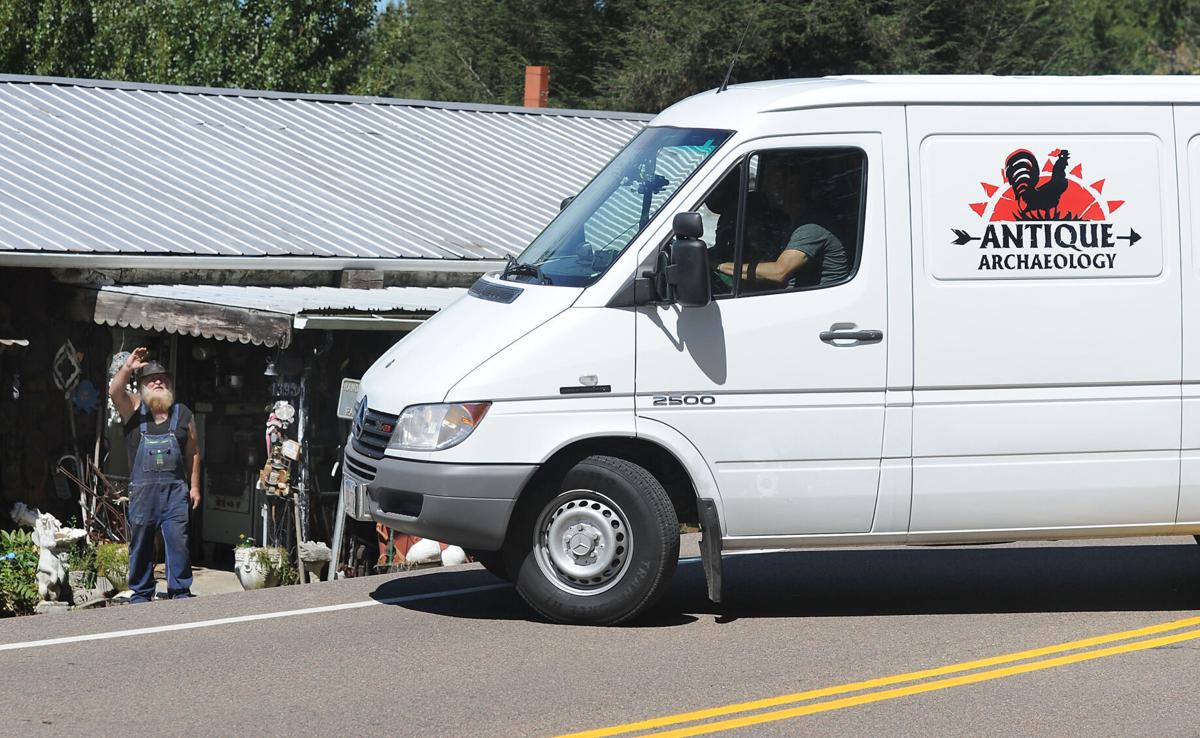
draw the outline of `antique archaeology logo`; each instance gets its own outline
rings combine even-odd
[[[1117,232],[1109,217],[1124,204],[1124,200],[1103,200],[1104,178],[1087,185],[1080,163],[1068,172],[1070,153],[1065,149],[1052,150],[1040,170],[1036,156],[1026,149],[1017,149],[1006,158],[1002,172],[1007,187],[981,182],[988,201],[968,205],[987,224],[978,236],[965,229],[952,228],[955,245],[967,245],[978,240],[981,251],[978,271],[1024,270],[1114,270],[1119,255],[1118,244],[1132,246],[1142,238],[1130,227],[1125,235]]]

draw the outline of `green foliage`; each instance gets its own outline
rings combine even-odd
[[[29,532],[22,530],[15,531],[0,531],[0,617],[28,614],[32,612],[39,599],[37,588],[36,573],[39,554]]]
[[[543,65],[551,67],[550,104],[556,107],[578,107],[596,103],[595,61],[606,45],[605,36],[620,13],[613,2],[599,3],[594,0],[410,0],[402,6],[390,6],[379,19],[372,35],[370,57],[356,89],[364,94],[381,94],[422,99],[470,101],[501,104],[521,104],[524,93],[524,66]]]
[[[1055,3],[1045,0],[1016,0],[1006,3],[978,0],[823,0],[763,2],[752,0],[647,0],[632,6],[629,23],[619,32],[617,48],[605,61],[605,99],[610,107],[655,111],[681,98],[720,84],[744,28],[748,32],[730,81],[863,73],[1014,74],[1084,74],[1152,72],[1182,58],[1184,66],[1193,59],[1190,28],[1180,19],[1195,18],[1200,4],[1193,0],[1077,0]]]
[[[248,55],[247,64],[239,71],[238,87],[332,93],[346,91],[357,77],[366,54],[366,46],[375,13],[373,0],[241,0],[240,5]]]
[[[285,586],[295,584],[300,580],[297,570],[289,562],[289,558],[285,549],[274,547],[269,548],[264,547],[255,550],[254,555],[258,564],[264,572],[268,586]]]
[[[158,83],[206,86],[233,85],[247,64],[242,20],[236,0],[212,0],[204,3],[191,0],[94,0],[95,30],[90,49],[90,60],[96,77]]]
[[[94,32],[92,10],[92,2],[88,0],[42,0],[39,6],[32,41],[33,72],[37,74],[73,77],[87,76],[91,71],[89,60],[89,43]]]
[[[76,542],[70,551],[67,567],[68,571],[74,573],[84,573],[83,587],[90,589],[95,586],[97,570],[96,561],[96,549],[89,544],[88,540],[84,538]]]
[[[550,104],[556,107],[605,108],[656,112],[684,97],[719,85],[745,31],[730,82],[854,73],[1069,74],[1200,72],[1200,0],[768,0],[395,0],[378,15],[375,0],[0,0],[0,72],[107,78],[159,83],[377,95],[486,103],[521,104],[526,64],[551,67]]]
[[[114,79],[169,84],[275,89],[309,92],[345,92],[359,76],[375,12],[373,0],[0,0],[0,72]]]
[[[111,582],[115,584],[127,581],[128,577],[128,544],[104,543],[97,546],[94,553],[96,571],[98,575],[106,577]]]
[[[412,56],[413,40],[411,25],[406,14],[401,8],[389,5],[378,18],[372,30],[362,71],[352,90],[355,94],[370,95],[395,95],[407,91],[403,78],[403,73]]]
[[[32,0],[0,0],[0,29],[5,29],[0,35],[0,70],[16,72],[32,71],[32,52],[33,40],[37,19],[37,3]]]
[[[287,586],[297,584],[299,580],[299,576],[295,567],[290,564],[285,556],[277,564],[273,564],[268,574],[272,580],[278,582],[278,586]]]

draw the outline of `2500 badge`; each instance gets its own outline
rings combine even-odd
[[[691,406],[700,405],[714,405],[716,401],[715,395],[706,395],[685,394],[683,395],[659,395],[653,396],[653,406],[678,406],[687,405]]]

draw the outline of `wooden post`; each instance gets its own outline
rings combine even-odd
[[[339,493],[332,540],[332,554],[326,581],[332,581],[337,578],[337,568],[340,564],[340,554],[344,535],[346,514],[345,505],[345,499],[343,491],[339,487]]]
[[[297,559],[297,570],[300,584],[307,584],[303,561],[301,555],[300,541],[302,540],[301,525],[301,516],[299,500],[294,493],[291,496],[292,507],[294,514],[294,520],[296,535]]]

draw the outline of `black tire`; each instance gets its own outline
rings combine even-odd
[[[671,500],[658,480],[641,466],[610,456],[589,456],[572,467],[554,487],[542,490],[520,506],[504,557],[521,597],[537,612],[554,622],[608,626],[630,620],[649,608],[665,591],[678,561],[679,525]]]
[[[484,551],[469,549],[465,552],[477,562],[481,564],[490,573],[498,578],[507,581],[511,581],[504,559],[502,552],[498,551]]]

